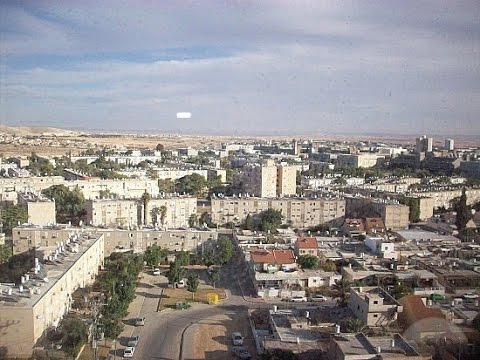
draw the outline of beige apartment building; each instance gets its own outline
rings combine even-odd
[[[296,195],[296,181],[297,167],[289,165],[282,164],[277,166],[277,196],[281,197],[291,195]]]
[[[434,208],[438,208],[443,206],[447,209],[451,207],[451,201],[456,198],[461,196],[462,192],[461,188],[457,189],[447,190],[432,190],[430,191],[426,190],[411,192],[410,195],[415,195],[425,197],[432,198],[434,203],[433,204]],[[469,188],[471,189],[466,189],[467,205],[470,205],[479,201],[480,201],[480,188]]]
[[[30,357],[35,343],[49,326],[57,326],[62,318],[69,310],[72,303],[72,294],[76,289],[87,286],[93,283],[104,260],[104,237],[100,234],[93,235],[86,232],[70,233],[70,237],[63,243],[54,247],[39,249],[46,256],[46,261],[37,258],[34,268],[22,277],[20,284],[0,284],[3,301],[0,302],[0,326],[2,330],[0,338],[0,346],[6,349],[8,357]]]
[[[145,229],[129,230],[110,228],[84,228],[88,233],[104,236],[104,255],[108,256],[115,251],[126,251],[131,250],[137,253],[144,252],[148,246],[155,244],[162,247],[167,248],[171,251],[177,251],[182,250],[195,252],[202,251],[205,246],[218,238],[218,233],[215,231],[191,230],[163,230]],[[37,248],[46,248],[54,246],[59,246],[61,242],[65,243],[70,235],[81,230],[78,228],[61,225],[53,227],[35,227],[27,226],[14,228],[12,232],[13,242],[13,254],[19,254]]]
[[[229,222],[239,223],[244,221],[247,215],[253,216],[270,208],[281,211],[283,216],[283,223],[288,224],[294,227],[305,228],[326,223],[333,223],[342,224],[345,214],[345,200],[337,198],[330,199],[284,198],[257,198],[247,197],[243,198],[237,197],[231,197],[227,198],[212,198],[211,203],[212,222],[222,224]]]
[[[140,198],[146,191],[153,197],[159,196],[158,180],[148,179],[120,179],[116,180],[106,179],[104,180],[95,178],[88,180],[75,180],[66,182],[65,184],[69,189],[73,189],[78,186],[86,199],[92,199],[100,198],[100,191],[104,192],[108,190],[111,193],[116,194],[116,196],[121,198],[136,199]]]
[[[144,210],[143,203],[137,199],[97,199],[86,201],[86,221],[88,225],[94,226],[119,227],[126,228],[134,226],[143,225],[144,219]],[[186,196],[173,196],[162,198],[153,198],[147,202],[146,211],[147,211],[146,222],[146,226],[157,226],[165,228],[170,228],[189,227],[188,221],[191,215],[197,213],[197,198]]]
[[[337,166],[342,167],[369,168],[374,166],[383,161],[385,157],[381,155],[370,153],[364,154],[339,154],[337,157]]]
[[[406,228],[409,224],[409,207],[403,204],[399,204],[397,200],[392,200],[372,198],[360,196],[349,196],[345,198],[346,204],[346,216],[356,218],[381,216],[386,228],[393,231]]]
[[[50,176],[46,177],[33,177],[11,178],[0,178],[0,201],[3,202],[7,201],[17,205],[18,197],[17,192],[33,192],[37,193],[54,185],[59,185],[65,183],[65,179],[60,176]]]
[[[246,165],[241,172],[234,175],[234,183],[238,185],[242,188],[244,193],[254,196],[273,198],[277,196],[294,195],[296,194],[296,167],[291,165],[282,164],[277,166],[273,160],[269,159],[259,164]]]
[[[357,318],[361,320],[367,326],[377,327],[382,326],[386,326],[397,319],[398,313],[403,312],[403,307],[389,294],[380,287],[350,287],[350,296],[348,302],[348,306],[355,316]]]
[[[18,204],[26,210],[28,214],[28,223],[34,225],[42,226],[51,225],[56,223],[56,213],[55,202],[41,195],[41,193],[27,192],[18,192]]]

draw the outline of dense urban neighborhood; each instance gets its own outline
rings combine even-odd
[[[451,138],[440,141],[423,135],[407,144],[384,143],[379,141],[269,140],[256,139],[233,141],[216,146],[172,148],[159,143],[153,148],[117,144],[110,147],[93,145],[57,155],[37,153],[2,158],[0,166],[1,235],[0,242],[0,359],[110,359],[128,357],[143,359],[476,359],[480,358],[480,147],[458,146]]]

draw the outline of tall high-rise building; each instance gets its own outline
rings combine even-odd
[[[454,149],[454,140],[452,139],[446,139],[445,142],[445,149],[449,151],[453,151]]]
[[[423,153],[432,152],[433,148],[433,138],[427,138],[425,134],[423,136],[416,139],[416,151],[418,154]]]

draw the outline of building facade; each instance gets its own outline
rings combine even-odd
[[[212,222],[220,224],[224,224],[228,222],[242,223],[248,215],[254,216],[268,209],[272,209],[281,211],[284,224],[289,224],[294,227],[305,228],[327,223],[342,223],[345,215],[345,200],[336,198],[331,199],[281,198],[273,198],[275,199],[244,197],[246,198],[234,197],[227,198],[212,198],[211,203]]]
[[[26,210],[28,214],[28,223],[33,225],[44,226],[54,224],[56,223],[56,214],[55,201],[50,200],[41,195],[41,193],[25,192],[19,192],[18,195],[18,205],[22,206]]]

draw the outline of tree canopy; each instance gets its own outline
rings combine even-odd
[[[176,187],[178,193],[184,193],[192,195],[197,196],[197,197],[202,195],[207,185],[207,180],[202,176],[194,172],[193,174],[185,176],[179,179],[178,179]]]
[[[298,257],[297,262],[302,268],[307,269],[314,269],[318,267],[319,263],[319,259],[317,256],[311,255],[302,255]]]
[[[76,226],[82,220],[85,214],[84,204],[85,200],[83,194],[77,186],[73,190],[69,190],[65,185],[54,185],[42,191],[43,194],[50,199],[55,200],[56,210],[56,219],[57,223],[68,223],[69,221]]]
[[[455,223],[459,232],[464,230],[466,227],[466,225],[471,218],[471,212],[468,207],[467,202],[466,191],[464,187],[462,194],[458,200],[454,202],[454,209],[456,212],[456,219]]]
[[[224,236],[220,236],[217,241],[216,258],[216,263],[220,265],[229,262],[232,257],[233,257],[234,251],[233,243],[232,242],[228,237]]]
[[[153,244],[146,249],[144,256],[144,260],[147,264],[149,266],[156,266],[160,263],[161,263],[163,259],[168,256],[169,252],[168,249],[164,248],[161,247],[156,244]]]
[[[5,209],[1,211],[1,215],[3,230],[7,235],[11,235],[12,229],[17,226],[19,221],[22,224],[28,222],[28,214],[26,210],[22,207],[18,205],[13,205],[15,206],[10,206]]]

